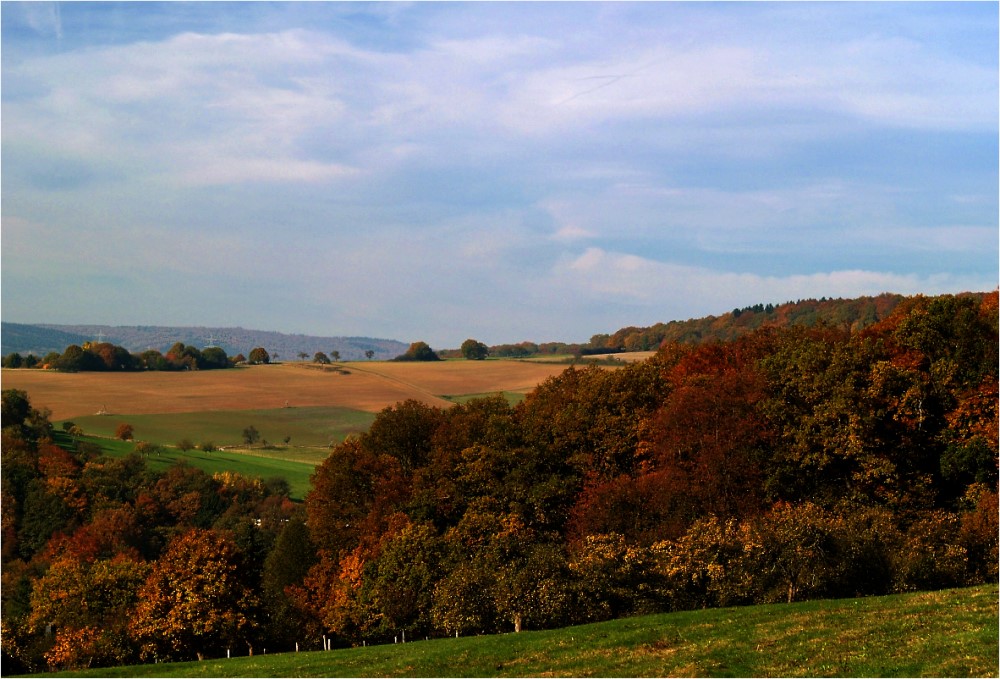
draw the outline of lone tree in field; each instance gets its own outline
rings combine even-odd
[[[468,360],[483,360],[489,355],[489,349],[485,344],[474,339],[469,338],[461,346],[461,351],[464,358]]]
[[[132,440],[134,435],[134,430],[131,424],[125,423],[120,423],[116,429],[115,434],[115,438],[125,441]]]
[[[320,351],[321,352],[316,352],[313,358],[313,362],[320,364],[330,364],[330,359],[324,352]]]
[[[252,424],[243,430],[243,440],[246,445],[252,445],[260,439],[260,433]]]
[[[374,357],[376,351],[369,349],[364,352],[364,353],[367,359],[370,360]]]
[[[334,362],[338,362],[341,360],[341,356],[339,351],[335,350],[333,350],[330,354],[331,357]]]
[[[252,364],[266,364],[270,363],[271,358],[267,351],[262,347],[256,347],[250,351],[248,362]]]

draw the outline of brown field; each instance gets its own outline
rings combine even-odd
[[[645,361],[656,354],[656,351],[637,351],[633,352],[627,352],[608,354],[600,354],[587,356],[586,359],[614,359],[620,361],[629,363]]]
[[[565,365],[507,361],[449,361],[437,363],[409,363],[373,362],[342,364],[346,374],[311,364],[289,363],[216,371],[117,373],[61,373],[53,371],[4,369],[0,375],[3,389],[26,390],[34,407],[50,408],[53,421],[96,414],[101,410],[116,414],[147,414],[317,406],[335,406],[375,412],[402,400],[415,399],[437,407],[451,404],[441,396],[506,392],[528,392],[545,379],[566,370]]]

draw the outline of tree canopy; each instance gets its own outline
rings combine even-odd
[[[407,351],[393,360],[398,361],[436,361],[440,360],[439,356],[435,353],[428,344],[422,341],[418,341],[411,344]]]

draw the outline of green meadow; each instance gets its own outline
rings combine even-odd
[[[197,445],[208,440],[218,446],[237,446],[243,444],[242,431],[252,425],[259,431],[262,439],[272,444],[281,444],[288,436],[290,446],[328,448],[351,434],[366,431],[376,416],[372,413],[341,407],[317,406],[313,407],[296,407],[262,410],[232,410],[161,414],[108,416],[96,415],[73,418],[73,422],[81,427],[87,435],[111,437],[119,424],[126,422],[134,428],[135,439],[162,445],[173,445],[185,438]]]
[[[291,499],[299,501],[303,500],[310,487],[310,477],[315,467],[325,456],[325,452],[318,450],[308,454],[314,459],[310,461],[295,458],[306,455],[300,451],[280,448],[239,452],[223,451],[218,450],[210,452],[195,449],[186,451],[171,447],[164,447],[145,457],[146,465],[154,471],[163,471],[176,463],[187,463],[210,474],[226,471],[235,471],[245,476],[266,479],[273,477],[282,477],[289,483]],[[134,443],[105,438],[86,436],[82,440],[99,446],[104,454],[113,457],[122,457],[134,452]],[[70,438],[60,431],[56,432],[56,442],[68,444]]]
[[[554,630],[490,636],[444,639],[339,650],[261,655],[207,661],[108,668],[39,676],[160,677],[532,677],[555,676],[584,677],[697,676],[714,677],[996,677],[998,673],[998,587],[994,585],[878,597],[714,609],[655,615]]]

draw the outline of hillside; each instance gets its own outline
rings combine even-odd
[[[887,317],[906,296],[886,293],[875,297],[862,297],[851,299],[810,299],[778,304],[760,304],[736,309],[721,315],[660,323],[647,327],[625,327],[610,335],[595,336],[591,341],[592,348],[623,349],[627,351],[655,350],[664,341],[697,344],[713,341],[730,341],[762,327],[782,328],[799,325],[812,326],[824,324],[836,327],[846,327],[855,332],[863,329]]]
[[[0,354],[6,356],[15,352],[25,355],[32,354],[40,358],[53,351],[62,353],[67,346],[74,344],[80,345],[92,338],[77,333],[45,327],[17,323],[1,322],[0,327]]]
[[[151,348],[164,352],[177,342],[202,347],[213,345],[221,347],[228,355],[247,354],[253,347],[263,347],[277,360],[298,360],[298,353],[306,353],[310,359],[317,352],[339,351],[342,360],[363,360],[368,349],[375,352],[373,358],[382,360],[392,358],[403,353],[409,345],[395,340],[360,337],[326,337],[244,329],[239,327],[167,326],[135,326],[22,324],[3,322],[0,326],[0,354],[5,356],[16,351],[24,355],[32,353],[39,357],[53,351],[62,353],[67,346],[95,340],[105,341],[123,347],[131,352],[140,352]]]
[[[227,659],[81,670],[39,676],[164,677],[261,677],[274,676],[327,677],[574,676],[629,677],[652,676],[998,676],[997,585],[879,597],[704,610],[639,617],[549,631],[442,639],[412,643],[309,652],[272,654]]]

